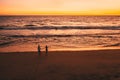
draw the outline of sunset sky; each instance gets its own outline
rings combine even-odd
[[[0,15],[120,15],[120,0],[0,0]]]

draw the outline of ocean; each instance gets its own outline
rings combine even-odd
[[[0,16],[0,52],[16,52],[33,51],[37,51],[37,47],[39,43],[43,52],[45,50],[45,46],[47,45],[49,50],[53,51],[60,50],[85,50],[104,49],[115,49],[119,48],[120,50],[120,16]]]

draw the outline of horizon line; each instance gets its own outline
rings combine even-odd
[[[117,15],[113,14],[103,14],[105,15],[101,14],[103,15],[97,14],[98,15],[93,14],[95,15],[89,14],[90,15],[85,14],[81,15],[82,14],[78,15],[80,14],[71,15],[73,14],[0,14],[0,16],[120,16],[120,14],[115,14]]]

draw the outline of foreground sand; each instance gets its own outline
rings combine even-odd
[[[61,52],[63,51],[55,52],[49,52],[49,55],[47,56],[44,55],[44,51],[43,54],[40,56],[38,56],[36,52],[32,52],[16,53],[0,53],[0,80],[120,80],[120,50],[101,50],[99,51],[69,51],[71,52],[67,51]]]

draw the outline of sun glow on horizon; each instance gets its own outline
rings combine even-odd
[[[11,0],[13,1],[7,0],[0,0],[0,15],[120,15],[120,0],[114,0],[114,3],[113,0],[99,0],[101,1],[95,0],[43,0],[45,1],[41,0]]]

